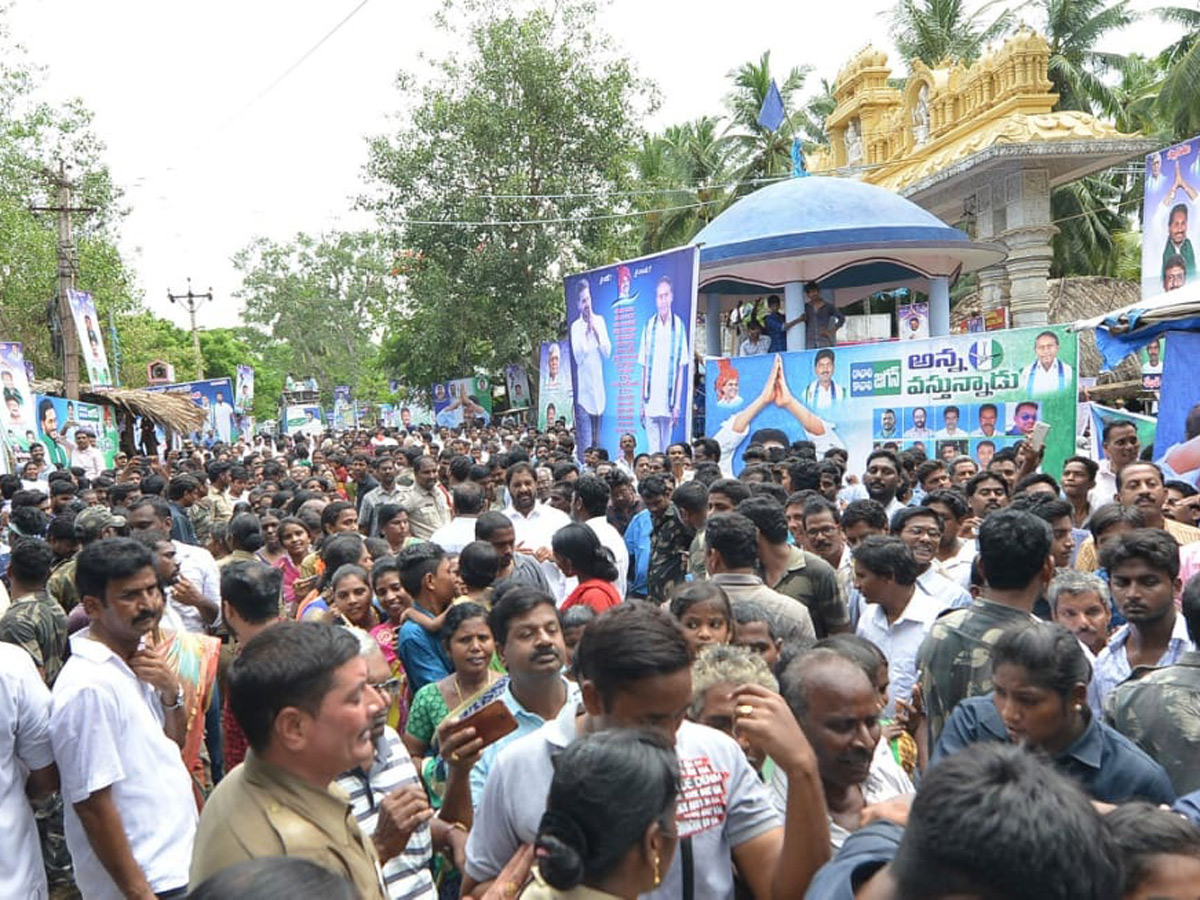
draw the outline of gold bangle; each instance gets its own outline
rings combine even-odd
[[[461,822],[455,821],[446,823],[453,829],[457,829],[469,834],[469,828]]]

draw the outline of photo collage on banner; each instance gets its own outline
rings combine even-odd
[[[1200,138],[1194,138],[1146,156],[1144,184],[1142,264],[1142,298],[1147,299],[1180,288],[1196,279],[1196,255],[1191,236],[1197,232],[1200,209],[1196,194],[1200,189]]]
[[[480,425],[490,424],[492,412],[492,399],[489,381],[486,376],[477,376],[472,378],[463,378],[433,384],[431,388],[436,426],[454,428],[462,426],[465,420],[470,418]]]
[[[561,420],[568,428],[573,425],[574,419],[569,340],[545,342],[541,345],[539,372],[538,429],[545,430]]]
[[[664,452],[671,443],[690,439],[692,396],[692,334],[695,320],[699,254],[694,246],[572,275],[564,279],[570,351],[577,453],[581,456],[589,446],[602,446],[615,458],[621,434],[634,433],[639,452]]]
[[[96,446],[103,457],[105,469],[113,466],[119,443],[120,435],[113,407],[69,400],[65,398],[36,395],[38,414],[37,438],[46,449],[46,459],[57,466],[69,467],[76,446],[75,435],[81,429],[91,432],[96,437]]]
[[[12,452],[24,455],[32,442],[37,440],[36,405],[30,385],[21,343],[0,342],[0,381],[2,385],[4,429],[7,445]]]
[[[504,374],[508,396],[508,401],[510,409],[523,409],[529,406],[531,395],[526,367],[520,364],[507,364],[504,369]]]
[[[1195,362],[1200,358],[1200,333],[1172,331],[1167,332],[1162,367],[1162,384],[1157,419],[1157,430],[1155,444],[1155,458],[1162,468],[1166,480],[1181,480],[1193,485],[1200,483],[1200,375]]]
[[[93,297],[90,293],[84,291],[70,290],[67,294],[79,341],[80,352],[84,359],[89,382],[94,386],[109,386],[113,384],[105,350],[102,332]]]
[[[225,443],[236,441],[241,433],[241,427],[233,405],[235,394],[230,378],[208,380],[150,387],[149,391],[160,392],[186,393],[194,403],[205,412],[206,420],[201,429],[185,436],[188,440],[205,445],[218,441]],[[166,438],[161,428],[157,430],[160,446]]]
[[[255,381],[255,370],[251,366],[239,364],[236,368],[236,376],[234,409],[236,414],[240,416],[248,416],[253,412]]]
[[[1075,450],[1077,340],[1064,326],[1014,330],[983,337],[965,335],[899,343],[866,344],[789,353],[730,358],[711,358],[707,361],[706,406],[707,432],[721,444],[723,466],[740,474],[742,451],[757,431],[776,428],[789,442],[803,438],[815,443],[819,457],[831,446],[849,451],[849,473],[862,473],[870,450],[880,447],[901,451],[921,444],[930,459],[969,455],[985,466],[996,452],[1029,436],[1038,420],[1050,423],[1043,468],[1055,472]]]

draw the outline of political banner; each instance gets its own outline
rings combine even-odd
[[[527,373],[525,365],[515,364],[507,364],[504,369],[504,373],[510,408],[517,409],[524,408],[529,405],[531,398]]]
[[[434,418],[438,427],[460,428],[468,418],[481,426],[490,424],[492,413],[492,399],[489,381],[486,376],[478,376],[471,378],[463,378],[432,384]]]
[[[1197,192],[1200,188],[1200,138],[1194,138],[1146,156],[1142,230],[1143,235],[1141,277],[1142,298],[1147,299],[1182,287],[1196,278],[1196,259],[1193,243],[1190,239],[1191,225],[1196,222],[1200,207],[1197,202]]]
[[[927,303],[920,302],[909,304],[899,305],[897,309],[898,327],[899,340],[916,340],[929,338],[929,308]]]
[[[80,351],[84,359],[89,381],[93,387],[113,385],[97,313],[91,292],[69,290],[67,294],[77,335],[79,339]]]
[[[320,405],[292,405],[285,408],[282,424],[282,433],[294,436],[300,435],[311,438],[319,438],[325,431],[324,417]]]
[[[232,401],[235,395],[229,378],[207,380],[149,387],[148,391],[183,393],[188,394],[191,400],[205,412],[206,420],[199,430],[192,432],[189,436],[195,443],[207,445],[219,441],[227,444],[236,441],[241,432]]]
[[[254,368],[248,365],[238,364],[236,368],[235,400],[234,405],[235,413],[240,416],[248,415],[252,412],[254,400],[255,374]]]
[[[4,407],[4,431],[8,437],[8,444],[11,450],[22,454],[29,449],[31,443],[36,441],[36,409],[33,395],[27,375],[26,362],[23,355],[23,344],[14,342],[0,342],[0,378]]]
[[[1196,361],[1200,352],[1200,333],[1172,331],[1166,334],[1165,349],[1162,366],[1162,386],[1159,397],[1155,446],[1155,458],[1161,465],[1168,480],[1183,480],[1194,485],[1200,484],[1200,374],[1197,370]]]
[[[689,247],[565,277],[577,452],[581,455],[591,445],[604,447],[615,458],[621,434],[634,433],[639,448],[652,453],[666,450],[671,443],[690,440],[692,385],[692,339],[695,320],[699,254],[697,247]]]
[[[351,388],[347,385],[336,385],[333,390],[334,402],[331,424],[336,429],[342,430],[355,427],[355,412],[351,397]]]
[[[37,440],[46,448],[46,459],[57,466],[69,467],[76,447],[76,435],[79,430],[89,431],[96,439],[96,445],[102,455],[104,468],[113,468],[120,437],[112,407],[39,394],[35,396],[38,412]]]
[[[849,453],[849,473],[861,474],[868,454],[876,447],[902,450],[921,445],[929,457],[948,459],[966,453],[985,466],[999,449],[1014,445],[1031,434],[1036,421],[1052,423],[1046,442],[1045,471],[1058,471],[1075,446],[1077,338],[1060,325],[1043,329],[1021,329],[980,337],[969,335],[939,337],[924,341],[879,343],[737,358],[709,358],[706,373],[706,419],[708,432],[721,444],[721,465],[736,474],[742,469],[742,453],[751,440],[785,443],[804,438],[815,443],[819,456],[831,447],[842,447]]]
[[[1092,457],[1098,461],[1103,460],[1106,455],[1103,448],[1102,439],[1104,428],[1112,422],[1132,423],[1136,428],[1139,441],[1142,447],[1152,446],[1156,439],[1157,420],[1152,417],[1105,406],[1092,402],[1090,404]]]
[[[541,346],[539,370],[538,415],[538,428],[544,431],[561,419],[569,427],[573,426],[574,416],[569,341],[544,342]]]

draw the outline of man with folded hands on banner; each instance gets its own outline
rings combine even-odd
[[[685,411],[691,395],[684,386],[684,377],[689,361],[689,343],[687,330],[680,318],[672,313],[673,285],[669,276],[661,276],[656,287],[657,314],[643,328],[638,360],[642,369],[641,390],[642,399],[641,420],[647,434],[648,452],[652,454],[665,451],[672,439],[672,431]],[[581,427],[579,441],[585,447]]]

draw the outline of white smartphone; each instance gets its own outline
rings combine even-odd
[[[1041,451],[1044,447],[1047,434],[1051,427],[1050,423],[1041,421],[1037,421],[1033,428],[1030,439],[1030,444],[1035,451]]]

